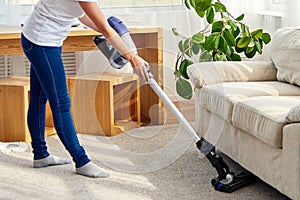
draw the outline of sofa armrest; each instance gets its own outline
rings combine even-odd
[[[217,62],[206,62],[196,63],[189,66],[187,70],[188,75],[191,81],[195,86],[197,88],[201,88],[207,84],[211,84],[223,82],[236,82],[259,81],[273,81],[277,80],[276,77],[277,70],[272,63],[264,61],[229,61],[225,62],[219,61]]]
[[[283,128],[283,151],[281,163],[281,170],[282,168],[281,175],[282,178],[281,181],[283,189],[281,191],[292,199],[300,199],[300,189],[299,191],[300,183],[300,128],[300,123],[292,123],[294,124],[285,125]]]

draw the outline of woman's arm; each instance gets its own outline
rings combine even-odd
[[[88,27],[98,32],[100,32],[100,30],[98,30],[98,29],[91,19],[85,14],[82,18],[79,18],[79,21]]]
[[[95,2],[89,2],[79,1],[79,4],[86,14],[85,16],[79,19],[82,23],[91,28],[101,33],[114,48],[131,63],[135,73],[140,76],[140,77],[146,81],[149,79],[148,74],[145,69],[145,65],[148,65],[148,63],[140,57],[135,54],[130,49],[116,32],[108,23],[105,16],[104,15],[101,11],[98,6]]]

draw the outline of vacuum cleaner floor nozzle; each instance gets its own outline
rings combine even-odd
[[[221,181],[217,178],[215,178],[211,180],[211,184],[214,186],[215,190],[222,192],[229,193],[231,193],[235,191],[253,183],[257,180],[256,176],[255,176],[249,172],[244,171],[240,173],[231,177],[233,177],[231,181],[232,182],[229,182],[222,180]]]

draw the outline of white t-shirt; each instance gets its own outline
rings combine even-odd
[[[78,1],[94,2],[97,0],[40,0],[36,5],[30,17],[25,21],[22,32],[27,39],[34,43],[38,45],[45,46],[61,46],[63,42],[67,36],[70,30],[72,23],[74,23],[76,19],[84,16],[84,12],[79,5]]]

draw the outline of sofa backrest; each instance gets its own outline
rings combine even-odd
[[[286,27],[288,28],[282,28],[277,30],[273,36],[272,41],[270,47],[270,58],[273,63],[277,69],[277,80],[286,82],[300,86],[300,28],[292,28]]]

